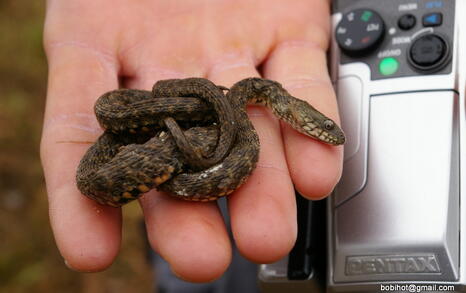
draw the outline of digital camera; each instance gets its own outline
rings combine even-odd
[[[337,95],[343,128],[347,136],[345,147],[343,175],[332,195],[324,202],[309,202],[298,196],[298,240],[292,252],[278,263],[260,265],[259,277],[263,291],[268,292],[390,292],[466,292],[466,194],[460,183],[466,182],[466,114],[465,95],[466,83],[466,0],[334,0],[332,7],[332,45],[329,54],[331,75]]]

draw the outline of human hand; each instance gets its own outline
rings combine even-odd
[[[258,76],[279,81],[291,94],[308,101],[327,116],[337,119],[336,101],[327,71],[326,54],[329,38],[329,4],[327,0],[288,0],[285,7],[280,0],[193,1],[121,0],[72,0],[66,1],[48,0],[44,44],[49,64],[49,82],[41,151],[48,192],[51,223],[59,250],[71,268],[81,271],[99,271],[109,266],[118,253],[121,236],[121,209],[102,206],[80,194],[75,183],[76,167],[89,145],[63,142],[78,141],[95,141],[101,132],[93,113],[94,102],[102,93],[120,87],[150,89],[155,81],[168,78],[205,77],[217,84],[228,86],[246,77]],[[293,184],[300,193],[311,199],[321,198],[330,193],[341,174],[342,148],[325,145],[296,132],[287,125],[281,124],[264,108],[253,106],[248,111],[261,140],[260,160],[256,169],[243,186],[228,198],[233,236],[239,251],[247,258],[258,263],[268,263],[278,260],[289,252],[296,238],[296,211]],[[216,203],[185,202],[152,192],[140,198],[151,246],[171,264],[174,273],[187,281],[204,282],[217,278],[226,270],[231,258],[231,247],[225,226]]]

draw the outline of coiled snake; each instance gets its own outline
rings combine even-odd
[[[269,107],[276,116],[289,124],[299,132],[328,144],[337,145],[345,143],[345,136],[336,123],[318,111],[306,102],[293,97],[277,82],[259,78],[249,78],[239,81],[229,89],[215,85],[206,79],[194,78],[158,81],[151,91],[121,89],[106,93],[97,100],[95,110],[98,121],[105,130],[95,144],[91,146],[80,162],[77,172],[77,186],[82,193],[102,204],[117,207],[137,198],[154,187],[182,199],[194,201],[211,201],[231,193],[243,183],[254,169],[258,160],[260,146],[258,136],[246,114],[246,107],[248,103],[260,104]]]

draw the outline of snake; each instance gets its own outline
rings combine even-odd
[[[205,202],[216,200],[233,192],[245,182],[257,165],[260,148],[259,137],[246,112],[247,105],[252,104],[267,106],[276,117],[285,122],[297,131],[309,137],[330,145],[340,145],[345,143],[345,135],[337,123],[320,112],[307,102],[291,95],[276,81],[254,77],[250,77],[237,82],[229,89],[219,86],[203,78],[170,79],[156,82],[151,91],[131,89],[120,89],[107,92],[97,99],[94,109],[98,121],[105,131],[87,151],[79,163],[76,176],[77,188],[85,195],[101,204],[119,207],[137,198],[154,188],[184,200]]]

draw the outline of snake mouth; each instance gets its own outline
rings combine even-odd
[[[346,139],[344,134],[340,134],[342,135],[330,135],[326,138],[321,138],[323,141],[329,144],[334,145],[342,145],[345,143]]]
[[[324,143],[331,145],[340,145],[345,143],[345,135],[338,125],[331,120],[327,118],[322,121],[314,120],[308,116],[304,117],[300,117],[297,115],[283,115],[275,114],[278,116],[284,121],[291,126],[297,131],[307,136],[315,139]],[[332,121],[332,125],[328,125],[328,121]],[[297,120],[296,117],[302,118]]]
[[[334,145],[339,145],[344,144],[345,140],[345,136],[332,133],[321,128],[317,127],[316,128],[307,130],[307,129],[303,127],[302,133],[306,135],[314,138],[327,144]]]
[[[346,140],[343,132],[332,120],[328,119],[324,120],[322,123],[306,118],[303,125],[302,123],[300,127],[295,127],[295,129],[304,134],[311,137],[330,145],[339,145],[344,144]]]

